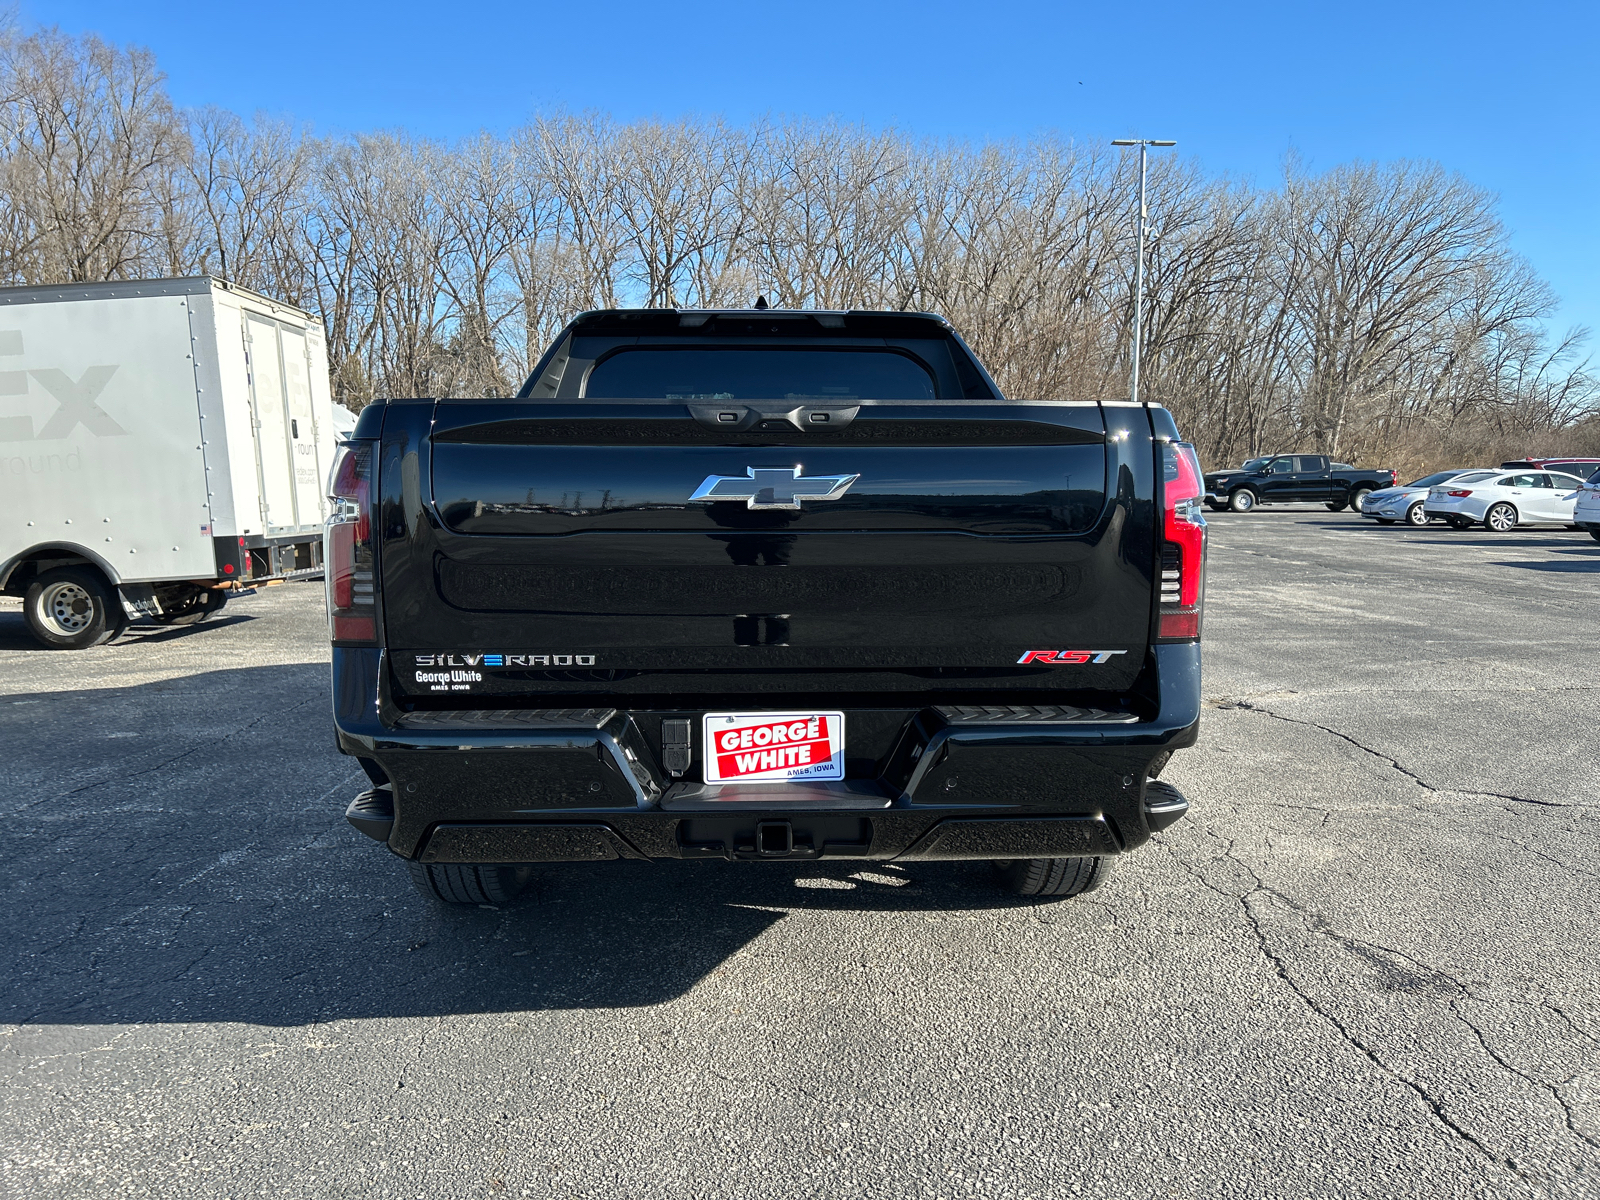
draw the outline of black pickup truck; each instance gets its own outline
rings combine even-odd
[[[1359,469],[1332,462],[1326,455],[1296,454],[1251,459],[1239,469],[1205,474],[1205,502],[1215,511],[1249,512],[1261,504],[1296,502],[1320,502],[1335,513],[1347,507],[1357,512],[1368,493],[1393,486],[1398,477],[1393,469]]]
[[[373,785],[350,802],[349,821],[405,861],[426,896],[463,904],[510,899],[539,862],[655,859],[992,861],[1022,895],[1071,895],[1097,885],[1113,859],[1184,815],[1189,801],[1155,776],[1197,734],[1205,529],[1198,458],[1159,405],[1007,400],[945,320],[921,313],[753,311],[612,310],[582,315],[560,334],[516,399],[389,400],[366,408],[335,466],[327,544],[333,707],[339,748],[359,761]]]

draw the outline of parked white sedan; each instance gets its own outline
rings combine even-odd
[[[1600,471],[1596,471],[1585,483],[1578,494],[1574,512],[1574,523],[1581,525],[1596,541],[1600,541]]]
[[[1441,518],[1459,530],[1480,523],[1491,532],[1506,532],[1521,524],[1542,523],[1573,525],[1577,493],[1583,482],[1563,472],[1483,472],[1480,476],[1463,476],[1431,489],[1424,505],[1427,518]]]
[[[1424,503],[1432,487],[1469,475],[1485,477],[1495,472],[1485,468],[1457,468],[1432,474],[1403,485],[1398,485],[1371,492],[1362,500],[1360,511],[1361,517],[1375,519],[1381,524],[1401,522],[1414,526],[1425,526],[1428,521]]]

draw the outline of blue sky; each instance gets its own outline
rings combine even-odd
[[[1189,4],[967,3],[658,3],[355,3],[191,4],[22,0],[20,18],[153,48],[178,102],[294,116],[325,132],[401,127],[434,137],[510,127],[540,108],[601,109],[622,118],[718,113],[739,121],[770,113],[833,117],[935,137],[1011,139],[1050,129],[1072,137],[1170,136],[1208,169],[1271,184],[1290,150],[1314,169],[1353,159],[1432,158],[1497,194],[1514,243],[1562,298],[1555,324],[1600,327],[1600,252],[1596,121],[1600,83],[1600,4],[1526,2]]]

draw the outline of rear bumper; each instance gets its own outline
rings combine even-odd
[[[533,862],[671,858],[786,859],[951,859],[1085,856],[1124,853],[1184,814],[1167,789],[1146,790],[1172,751],[1195,743],[1200,707],[1199,647],[1177,644],[1153,647],[1146,672],[1156,716],[1139,721],[1126,714],[1046,706],[983,710],[946,707],[844,710],[864,730],[876,724],[884,751],[876,759],[852,760],[846,781],[711,788],[665,774],[657,736],[663,712],[607,708],[411,714],[383,711],[381,651],[335,648],[332,668],[338,748],[365,760],[379,787],[352,806],[352,822],[402,856],[426,862]]]

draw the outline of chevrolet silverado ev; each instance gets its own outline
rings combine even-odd
[[[1200,706],[1200,644],[1206,535],[1200,462],[1158,404],[1007,399],[945,319],[919,313],[755,310],[611,310],[582,314],[561,333],[515,398],[386,400],[367,406],[335,464],[326,551],[334,716],[340,750],[356,758],[373,785],[349,804],[349,822],[405,861],[424,895],[452,903],[501,903],[515,896],[537,863],[633,859],[993,861],[1007,886],[1022,895],[1068,896],[1096,887],[1115,859],[1183,816],[1189,801],[1157,777],[1175,750],[1195,743]]]

